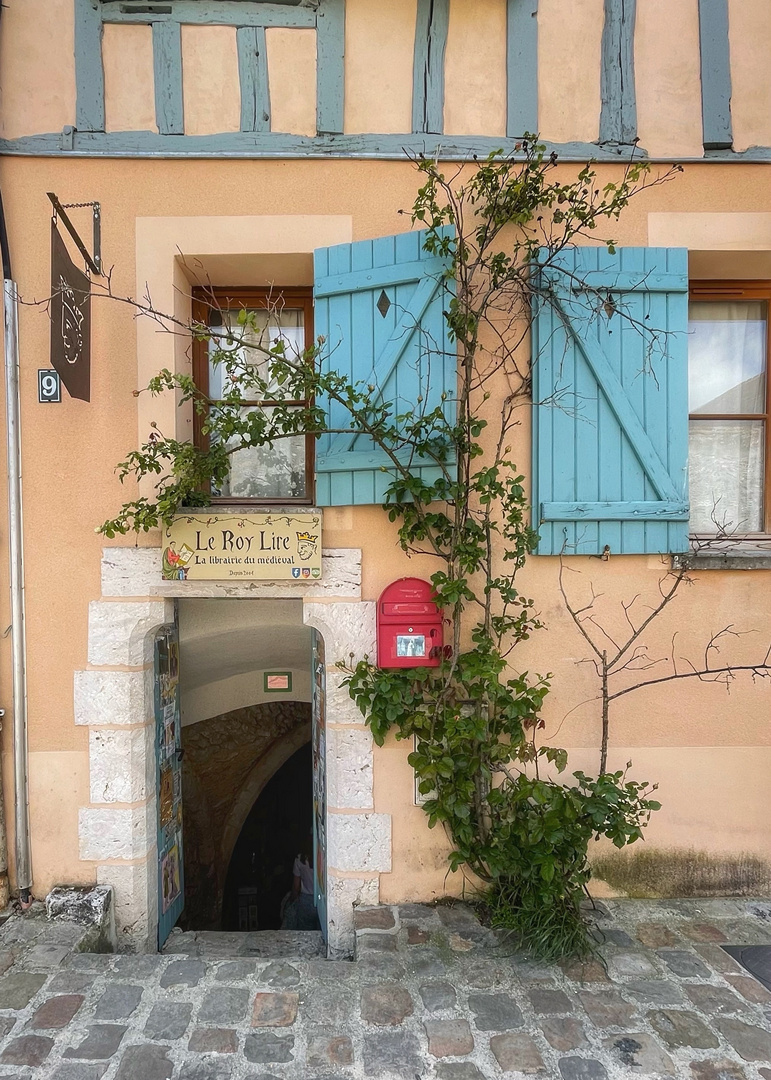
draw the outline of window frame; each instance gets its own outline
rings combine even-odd
[[[242,307],[248,309],[263,308],[282,300],[287,308],[304,310],[304,348],[309,349],[314,343],[313,310],[313,286],[269,287],[251,287],[247,286],[229,287],[212,286],[204,288],[194,288],[192,292],[192,317],[194,322],[209,325],[211,312],[222,309]],[[315,498],[315,448],[316,438],[313,433],[305,433],[305,497],[266,498],[237,496],[213,496],[208,485],[209,498],[212,505],[276,506],[313,506]],[[197,388],[204,393],[210,405],[214,403],[209,397],[209,342],[195,337],[193,341],[192,358],[193,379]],[[205,451],[209,446],[209,438],[202,430],[206,416],[193,409],[193,443]],[[294,400],[284,403],[304,407],[312,403],[308,400]],[[264,402],[247,400],[244,406],[265,404]]]
[[[759,532],[745,532],[733,534],[729,538],[737,541],[771,537],[771,280],[759,279],[697,279],[689,282],[689,301],[707,302],[753,300],[762,300],[766,302],[766,330],[765,413],[745,414],[721,414],[689,413],[688,420],[727,420],[762,420],[765,424],[763,495],[763,530]],[[714,539],[714,534],[696,533],[690,535],[696,538]]]

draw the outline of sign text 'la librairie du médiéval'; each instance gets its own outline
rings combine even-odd
[[[302,513],[283,512],[258,514],[193,514],[177,516],[163,531],[162,575],[164,580],[251,579],[266,580],[319,579],[321,575],[321,519],[318,513]]]

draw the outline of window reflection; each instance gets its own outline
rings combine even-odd
[[[221,311],[222,322],[209,344],[209,396],[213,403],[224,396],[223,382],[228,376],[225,364],[212,362],[214,350],[231,349],[245,368],[254,368],[262,379],[268,379],[270,361],[266,352],[279,341],[283,341],[287,357],[300,356],[305,348],[305,322],[303,309],[286,307],[273,310],[252,308],[254,325],[238,325],[239,309]],[[304,499],[309,495],[306,478],[306,435],[300,434],[275,439],[272,445],[246,447],[232,452],[229,476],[219,488],[212,487],[212,495],[219,497],[262,499]],[[267,394],[272,400],[280,399],[285,396],[278,384],[268,380]],[[258,410],[270,415],[272,407],[264,405],[247,405],[241,409],[242,416]],[[238,343],[227,338],[230,331]],[[231,445],[240,441],[237,436]]]

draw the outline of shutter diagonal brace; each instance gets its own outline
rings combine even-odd
[[[620,380],[614,370],[600,342],[587,342],[567,315],[565,303],[567,298],[559,295],[555,288],[551,300],[567,333],[572,336],[582,356],[597,380],[598,385],[649,479],[655,488],[661,500],[678,504],[683,504],[682,495],[678,493],[670,475],[632,406]]]
[[[373,401],[380,399],[387,381],[395,369],[414,333],[419,331],[421,320],[440,285],[440,281],[430,277],[424,277],[419,283],[407,307],[403,309],[397,323],[374,366],[367,383],[376,387]],[[331,442],[326,454],[331,455],[352,450],[354,444],[360,433],[356,432],[337,434]]]

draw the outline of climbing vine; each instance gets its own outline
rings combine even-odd
[[[410,218],[424,229],[425,251],[444,260],[448,300],[445,315],[459,364],[456,399],[431,408],[420,398],[403,412],[365,383],[353,383],[334,370],[334,342],[320,340],[300,354],[259,332],[252,313],[241,311],[238,328],[214,334],[207,326],[195,325],[192,333],[209,342],[211,361],[223,367],[224,396],[214,410],[188,375],[163,370],[149,383],[149,393],[172,392],[202,414],[206,449],[157,432],[118,467],[122,479],[158,478],[152,497],[137,495],[100,529],[106,536],[158,527],[182,507],[207,504],[209,485],[224,481],[232,453],[247,447],[271,446],[296,434],[329,432],[324,400],[344,406],[347,433],[366,433],[386,456],[390,481],[383,504],[405,554],[427,554],[436,564],[430,580],[451,631],[451,651],[435,668],[383,671],[369,658],[346,668],[346,684],[380,745],[391,731],[415,744],[409,760],[416,773],[429,826],[443,825],[451,840],[450,870],[468,870],[483,884],[495,922],[516,931],[533,951],[546,958],[586,954],[591,942],[579,907],[590,875],[587,853],[591,839],[604,835],[620,848],[640,838],[651,813],[658,808],[650,787],[618,772],[591,777],[579,772],[566,781],[567,752],[540,742],[541,714],[552,676],[519,669],[517,647],[542,628],[534,601],[518,590],[518,576],[535,545],[523,475],[512,457],[511,438],[533,393],[528,338],[533,306],[551,302],[544,270],[575,242],[599,238],[639,192],[668,180],[675,170],[653,177],[647,164],[631,161],[612,182],[602,183],[590,164],[576,171],[560,165],[535,139],[525,139],[511,158],[499,152],[446,174],[435,160],[415,158],[420,185]],[[588,317],[601,317],[605,301],[584,284]],[[270,401],[271,409],[243,409],[247,400]],[[314,403],[302,411],[289,404],[299,399]],[[602,242],[613,253],[613,241],[603,235]]]

